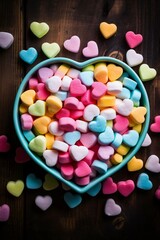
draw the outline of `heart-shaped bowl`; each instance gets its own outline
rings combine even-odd
[[[72,60],[68,58],[58,57],[42,61],[31,69],[24,78],[21,83],[16,94],[14,103],[13,112],[13,119],[15,130],[17,134],[19,140],[25,150],[32,159],[41,167],[56,178],[68,186],[75,191],[79,193],[84,193],[97,184],[101,182],[108,177],[119,171],[122,167],[126,165],[131,158],[137,153],[141,146],[144,140],[148,130],[150,118],[150,107],[147,93],[144,86],[142,82],[134,70],[125,63],[117,59],[109,57],[105,57],[101,56],[103,57],[98,57],[90,59],[84,62],[79,62]],[[133,80],[137,82],[137,87],[141,93],[141,106],[144,106],[146,108],[147,112],[145,116],[145,120],[142,125],[142,129],[140,133],[138,143],[133,147],[130,150],[124,157],[122,162],[116,165],[111,166],[104,174],[99,174],[94,178],[92,178],[90,182],[86,185],[82,186],[77,184],[72,180],[66,180],[61,174],[58,168],[52,167],[47,166],[44,160],[41,156],[39,156],[34,152],[30,150],[28,142],[23,133],[21,125],[19,109],[20,101],[21,94],[25,91],[27,85],[30,78],[36,74],[39,69],[43,67],[48,67],[54,64],[66,64],[73,68],[80,70],[90,65],[98,64],[96,63],[104,63],[108,64],[112,63],[123,68],[124,72],[128,73],[129,77],[133,79]]]

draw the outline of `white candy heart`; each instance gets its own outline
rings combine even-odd
[[[152,144],[150,143],[152,142],[150,137],[148,133],[147,133],[143,142],[141,146],[144,147],[146,147]]]
[[[116,99],[115,105],[115,109],[117,113],[121,114],[123,116],[128,116],[131,112],[133,108],[133,104],[132,100],[128,99],[120,100],[122,99]]]
[[[115,216],[120,214],[121,212],[121,207],[117,204],[116,204],[114,200],[110,198],[110,199],[107,200],[105,206],[105,214],[109,216]]]
[[[71,157],[76,161],[79,161],[86,157],[88,155],[88,151],[87,147],[83,146],[72,145],[69,150],[70,152]]]
[[[143,56],[140,54],[136,53],[136,51],[132,49],[129,49],[126,54],[126,60],[129,66],[132,67],[136,66],[142,63],[143,61]]]
[[[107,88],[107,92],[110,94],[114,94],[113,95],[121,93],[122,89],[122,85],[123,87],[122,82],[118,81],[113,81],[115,82],[109,82],[106,84]]]
[[[103,110],[102,110],[100,114],[101,115],[107,120],[112,120],[116,118],[116,111],[112,108],[108,108]]]
[[[57,93],[60,87],[61,87],[62,81],[61,83],[61,78],[58,76],[54,76],[50,78],[48,78],[45,82],[46,88],[52,93]]]
[[[93,104],[89,104],[91,105],[86,106],[84,110],[83,116],[84,120],[88,121],[92,121],[94,117],[98,116],[100,112],[99,108],[95,105]]]
[[[47,166],[48,165],[50,167],[55,166],[57,162],[58,158],[58,151],[54,150],[48,150],[50,149],[46,150],[43,152],[43,156],[45,160]]]
[[[35,203],[41,210],[45,211],[46,210],[51,206],[52,202],[52,198],[50,196],[46,195],[47,196],[42,196],[38,195],[35,199]]]
[[[64,133],[64,131],[60,130],[58,126],[59,126],[58,121],[54,121],[50,123],[48,127],[49,132],[55,136],[62,136]]]
[[[160,165],[159,158],[155,155],[150,155],[145,164],[145,168],[150,171],[156,173],[160,173]]]
[[[68,76],[64,76],[61,83],[61,90],[66,91],[68,91],[72,80],[72,78]]]

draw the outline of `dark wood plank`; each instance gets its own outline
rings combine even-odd
[[[160,35],[159,31],[160,19],[159,11],[160,7],[160,1],[156,0],[136,1],[126,0],[99,0],[86,1],[60,0],[33,0],[23,1],[23,6],[20,0],[18,1],[1,0],[0,5],[0,30],[11,32],[15,37],[15,41],[12,47],[6,51],[0,51],[0,76],[6,81],[0,81],[0,93],[1,101],[5,107],[0,107],[0,133],[8,135],[13,147],[11,153],[0,156],[0,197],[0,204],[7,201],[11,206],[11,217],[8,222],[0,225],[0,230],[5,238],[2,239],[28,239],[33,240],[48,239],[63,239],[67,240],[74,239],[131,239],[150,238],[155,239],[160,233],[159,225],[160,217],[160,202],[154,198],[154,193],[160,182],[160,176],[157,174],[152,174],[143,169],[139,172],[129,173],[125,167],[113,176],[115,182],[122,180],[133,179],[136,183],[139,173],[144,171],[148,173],[153,183],[153,189],[149,191],[143,191],[136,189],[129,198],[122,197],[119,193],[109,196],[105,196],[100,193],[94,198],[84,194],[82,204],[74,209],[69,209],[64,202],[63,198],[64,192],[61,187],[51,192],[46,192],[42,188],[35,191],[25,189],[24,194],[18,199],[13,198],[6,192],[5,188],[7,181],[21,178],[25,181],[26,176],[30,173],[34,173],[43,180],[46,173],[36,165],[32,161],[22,166],[18,165],[14,163],[15,147],[19,144],[14,132],[12,120],[12,110],[14,97],[19,84],[25,73],[36,64],[46,58],[40,49],[43,42],[56,42],[61,46],[61,50],[58,56],[69,57],[78,61],[83,61],[87,59],[82,55],[82,50],[86,45],[89,40],[95,40],[99,47],[100,55],[106,55],[115,50],[121,51],[124,55],[125,61],[125,54],[128,49],[124,36],[126,32],[130,30],[142,34],[144,38],[143,43],[135,49],[144,56],[144,62],[155,68],[158,72],[156,79],[144,84],[147,90],[150,101],[151,109],[151,122],[153,122],[154,116],[160,113],[158,101],[160,101],[159,49]],[[39,55],[35,63],[30,66],[21,62],[18,57],[18,52],[23,48],[27,48],[31,46],[37,48]],[[136,156],[143,159],[144,163],[149,155],[154,154],[159,155],[159,134],[154,134],[149,131],[149,133],[152,138],[152,145],[147,148],[140,149]],[[51,27],[49,33],[41,39],[37,39],[30,31],[29,26],[32,21],[45,22]],[[103,21],[116,23],[118,27],[117,35],[106,41],[99,32],[99,24]],[[107,217],[104,213],[104,206],[108,197],[112,197],[122,208],[122,213],[116,217]],[[81,46],[80,51],[76,54],[70,53],[63,48],[63,42],[73,35],[78,35],[81,40]],[[37,208],[34,202],[37,194],[50,195],[53,197],[53,206],[44,212]],[[134,70],[138,73],[138,66]],[[9,72],[7,66],[9,66]]]

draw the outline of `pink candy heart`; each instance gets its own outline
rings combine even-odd
[[[156,116],[154,120],[156,121],[150,125],[150,130],[153,132],[160,132],[160,116],[158,116],[160,115]]]
[[[87,45],[87,47],[85,47],[82,51],[83,55],[86,57],[94,57],[98,56],[99,52],[97,44],[95,41],[89,41]]]
[[[65,41],[63,45],[64,45],[65,49],[66,49],[71,52],[76,53],[79,51],[80,45],[80,38],[77,36],[75,35],[73,36],[69,39]]]
[[[8,152],[10,149],[10,143],[9,145],[7,136],[3,135],[1,135],[0,138],[0,152]]]
[[[160,200],[160,186],[156,189],[155,193],[155,197],[159,200]]]
[[[41,82],[45,83],[45,81],[49,78],[53,76],[53,70],[52,69],[47,67],[42,67],[44,68],[40,68],[38,71],[38,76]]]
[[[0,222],[4,222],[8,220],[10,215],[10,207],[6,204],[2,204],[4,205],[0,206]]]
[[[123,132],[127,130],[129,125],[129,121],[128,118],[124,117],[126,116],[117,115],[114,121],[114,125],[113,128],[116,132],[124,133]]]
[[[86,91],[86,86],[81,83],[81,80],[77,79],[76,79],[72,80],[72,81],[70,85],[70,91],[71,95],[75,97],[78,96],[82,96]]]
[[[99,159],[103,160],[101,161],[105,160],[105,161],[109,159],[111,155],[112,156],[114,153],[114,149],[110,146],[100,146],[98,150],[98,155]]]
[[[124,196],[126,197],[130,195],[133,191],[135,189],[135,185],[133,181],[131,180],[127,180],[125,181],[119,181],[117,184],[117,188],[120,193]]]
[[[128,31],[125,36],[126,38],[126,40],[130,48],[134,48],[140,44],[143,40],[143,38],[141,34],[136,34],[132,31]]]
[[[93,98],[97,100],[98,99],[102,96],[105,95],[105,94],[107,90],[106,84],[105,86],[103,83],[99,82],[94,82],[92,85],[92,89],[91,93]]]
[[[112,194],[116,192],[117,190],[117,184],[113,182],[113,181],[112,177],[108,177],[108,179],[107,177],[103,183],[102,188],[103,195],[104,194]]]

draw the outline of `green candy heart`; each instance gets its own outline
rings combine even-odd
[[[142,64],[139,68],[139,75],[140,77],[143,82],[148,81],[154,79],[157,73],[155,69],[154,68],[150,68],[147,64]]]
[[[28,111],[32,116],[44,116],[45,114],[45,106],[46,106],[45,102],[41,100],[37,100],[35,103],[29,106]]]
[[[40,155],[44,154],[43,153],[46,149],[46,138],[44,136],[40,135],[39,135],[33,139],[29,142],[29,146],[30,150],[34,151],[35,152]]]
[[[39,38],[41,38],[45,35],[46,35],[49,30],[49,28],[48,24],[47,24],[44,22],[40,23],[36,22],[32,22],[30,25],[30,28],[33,34]]]
[[[43,43],[41,47],[43,52],[48,58],[52,58],[56,56],[60,51],[60,46],[58,44],[54,42],[55,43],[50,43],[44,42],[46,43]]]

